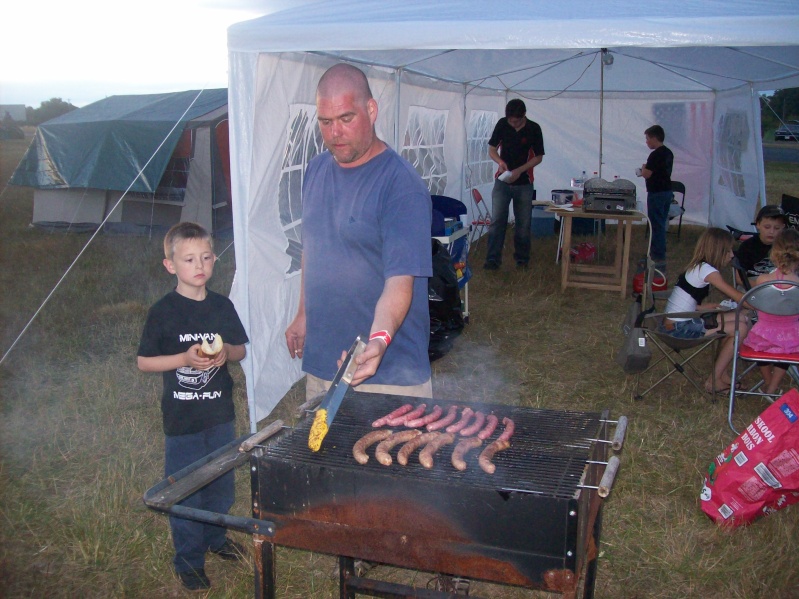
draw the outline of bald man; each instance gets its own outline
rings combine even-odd
[[[316,100],[318,124],[327,150],[310,161],[303,182],[302,239],[303,243],[301,295],[297,314],[285,333],[289,355],[302,360],[303,370],[307,373],[306,395],[309,399],[325,391],[332,383],[339,361],[358,335],[370,337],[365,351],[355,359],[358,365],[352,383],[360,391],[432,398],[431,373],[427,350],[429,341],[428,277],[432,276],[431,229],[431,199],[426,185],[412,166],[377,137],[374,127],[379,111],[364,73],[349,64],[337,64],[324,73],[317,86]]]

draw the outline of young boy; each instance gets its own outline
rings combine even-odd
[[[668,213],[674,196],[672,191],[671,180],[674,158],[672,151],[664,145],[665,137],[664,129],[659,125],[653,125],[645,130],[645,142],[648,148],[652,151],[645,162],[641,167],[639,175],[646,179],[647,198],[647,215],[651,225],[651,241],[650,256],[659,270],[664,271],[666,267],[666,232],[668,224]]]
[[[196,223],[184,222],[171,227],[164,240],[164,265],[167,271],[177,277],[177,287],[152,306],[147,316],[138,351],[137,365],[144,372],[163,372],[163,390],[161,401],[165,439],[165,475],[171,475],[235,439],[234,428],[233,381],[227,369],[227,360],[240,361],[247,354],[244,346],[249,340],[230,299],[205,288],[216,261],[210,234]],[[205,590],[211,585],[204,571],[205,554],[208,550],[226,560],[243,559],[244,548],[226,537],[226,528],[170,516],[170,524],[175,552],[173,566],[183,585],[189,590]],[[183,501],[181,505],[226,514],[234,502],[234,475],[231,471]],[[199,352],[203,338],[210,343],[220,334],[224,343],[220,353],[209,359]]]
[[[755,224],[758,234],[742,242],[735,254],[742,268],[746,270],[751,283],[760,275],[771,272],[774,268],[769,256],[772,245],[778,233],[787,226],[787,218],[781,207],[774,205],[767,205],[760,209],[757,215]],[[736,271],[736,278],[740,284],[740,276]]]

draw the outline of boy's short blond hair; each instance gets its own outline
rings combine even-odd
[[[193,222],[181,222],[171,227],[164,237],[164,252],[166,259],[172,260],[173,258],[177,243],[186,240],[192,239],[208,241],[213,251],[213,240],[210,234],[205,228],[198,224]]]

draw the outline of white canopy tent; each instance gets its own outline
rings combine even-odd
[[[643,130],[656,122],[664,126],[675,160],[674,178],[687,184],[686,219],[695,223],[746,228],[765,197],[758,91],[799,86],[799,5],[794,0],[744,1],[655,0],[642,4],[609,0],[600,3],[577,0],[567,3],[509,0],[498,5],[473,0],[426,2],[417,0],[389,3],[360,0],[308,1],[228,29],[230,68],[229,101],[237,274],[232,296],[253,341],[245,365],[253,429],[302,374],[299,362],[289,358],[282,334],[295,313],[299,291],[298,262],[301,247],[300,190],[304,165],[323,148],[315,123],[314,86],[326,68],[338,61],[354,62],[366,72],[380,108],[377,134],[414,163],[433,192],[458,198],[469,206],[469,188],[478,187],[489,198],[494,165],[487,159],[485,142],[508,99],[521,96],[528,106],[528,116],[542,125],[547,156],[535,172],[539,198],[569,185],[570,179],[584,171],[636,180],[639,200],[646,198],[643,182],[632,173],[646,158]]]

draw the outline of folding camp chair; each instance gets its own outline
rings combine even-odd
[[[758,396],[772,403],[778,394],[770,394],[760,391],[762,380],[747,390],[741,384],[746,374],[759,365],[766,363],[777,363],[789,366],[787,382],[793,380],[793,384],[799,384],[799,353],[769,353],[756,351],[746,345],[746,340],[740,338],[737,328],[740,319],[745,317],[750,307],[767,314],[781,316],[793,316],[799,319],[799,284],[789,281],[774,281],[756,286],[745,293],[735,310],[736,330],[734,337],[734,357],[732,365],[732,380],[739,384],[731,385],[729,400],[728,423],[733,432],[738,433],[733,423],[733,414],[738,396]],[[739,363],[749,363],[741,373]]]
[[[471,224],[469,240],[469,245],[471,245],[480,239],[484,230],[491,226],[491,216],[485,204],[483,197],[477,188],[472,188],[473,203],[475,211],[474,218]]]
[[[669,210],[668,219],[670,221],[676,218],[678,219],[678,225],[676,234],[678,239],[680,238],[682,221],[685,210],[684,206],[686,189],[684,183],[677,181],[672,181],[672,191],[675,195]],[[676,198],[676,194],[681,194],[681,199],[679,202]]]
[[[657,358],[652,361],[647,369],[636,376],[635,390],[633,394],[634,399],[639,401],[675,373],[679,373],[689,381],[703,397],[707,394],[704,387],[704,376],[695,364],[696,359],[706,350],[712,350],[714,365],[717,355],[719,341],[728,336],[722,332],[710,334],[696,339],[679,339],[662,330],[661,326],[665,318],[704,318],[716,313],[716,318],[724,318],[725,310],[714,310],[704,312],[654,313],[644,316],[642,325],[646,339]],[[640,392],[642,377],[659,369],[663,371],[665,365],[665,373],[645,390]],[[713,389],[717,388],[712,364],[711,367],[711,377]],[[657,292],[656,296],[667,296],[667,292]]]

